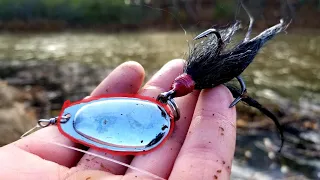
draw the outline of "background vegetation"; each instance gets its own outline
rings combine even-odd
[[[144,29],[157,26],[165,29],[179,28],[179,22],[185,26],[196,26],[198,27],[212,25],[215,23],[226,23],[233,19],[236,13],[240,17],[248,19],[244,13],[237,11],[237,2],[233,0],[165,0],[161,1],[147,0],[68,0],[0,0],[0,29],[17,30],[44,30],[46,29],[53,30],[69,28],[102,28],[109,31],[123,29],[128,27],[135,28]],[[320,1],[316,0],[294,0],[287,4],[285,0],[277,0],[273,1],[261,0],[255,1],[245,1],[257,21],[256,26],[263,28],[278,21],[282,17],[286,17],[290,16],[294,17],[294,23],[299,27],[317,28],[320,27],[319,22],[312,18],[320,12]]]

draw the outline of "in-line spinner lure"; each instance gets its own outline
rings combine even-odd
[[[274,115],[252,98],[246,95],[246,86],[240,75],[248,66],[266,42],[279,33],[285,30],[288,25],[281,20],[280,23],[267,29],[254,38],[250,39],[253,20],[248,12],[250,19],[250,23],[248,31],[243,41],[234,47],[227,50],[226,47],[234,34],[240,27],[240,22],[236,21],[233,25],[223,29],[209,29],[198,35],[195,40],[204,38],[204,40],[195,45],[188,59],[184,69],[184,73],[177,77],[174,81],[170,91],[159,94],[157,99],[137,95],[117,94],[93,97],[72,103],[69,101],[65,102],[59,116],[51,119],[40,119],[37,124],[41,127],[45,127],[51,125],[57,125],[60,132],[71,140],[77,143],[114,154],[127,155],[135,155],[149,152],[159,147],[170,135],[174,128],[174,122],[180,119],[179,110],[173,98],[184,96],[196,89],[198,90],[212,88],[220,84],[225,84],[236,99],[230,104],[230,108],[235,105],[240,101],[244,101],[249,105],[255,107],[272,119],[280,132],[282,142],[280,151],[283,143],[283,136],[281,127]],[[225,83],[229,82],[232,78],[237,78],[241,86],[241,91]]]

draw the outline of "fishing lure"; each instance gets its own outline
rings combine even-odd
[[[242,101],[258,109],[272,119],[280,132],[281,141],[280,152],[284,141],[282,128],[277,119],[273,114],[256,101],[247,95],[246,90],[246,86],[240,74],[248,67],[264,44],[277,34],[285,30],[288,25],[282,20],[277,24],[267,29],[255,37],[250,39],[253,20],[247,10],[250,19],[250,25],[243,41],[231,48],[227,48],[234,34],[240,27],[240,21],[237,21],[228,27],[221,29],[209,29],[196,36],[194,40],[203,40],[195,45],[190,54],[185,65],[183,74],[177,77],[172,84],[171,90],[162,93],[155,99],[138,95],[116,94],[92,97],[75,102],[66,101],[63,106],[59,116],[49,119],[40,119],[37,124],[41,127],[46,127],[50,125],[56,125],[61,133],[71,140],[89,147],[108,152],[112,154],[129,155],[135,155],[147,153],[157,148],[167,140],[174,128],[174,122],[180,119],[180,115],[179,110],[173,98],[184,96],[195,90],[211,88],[224,83],[232,93],[235,99],[229,106],[234,107],[238,102]],[[239,82],[241,87],[240,91],[227,83],[235,77]]]
[[[184,68],[184,73],[177,77],[174,81],[171,90],[160,95],[162,97],[171,99],[176,97],[180,97],[192,92],[194,89],[198,90],[212,88],[218,85],[223,84],[230,90],[235,99],[229,106],[231,108],[241,101],[247,103],[248,105],[256,108],[273,120],[280,134],[281,142],[279,153],[281,151],[284,141],[283,129],[275,115],[247,94],[246,85],[241,76],[242,72],[250,65],[264,44],[273,38],[277,34],[286,30],[291,21],[286,24],[282,18],[279,23],[265,30],[255,37],[251,39],[250,38],[253,23],[253,19],[249,12],[242,2],[241,3],[242,7],[244,8],[250,19],[249,27],[247,32],[243,41],[231,48],[227,48],[233,35],[240,27],[240,21],[237,21],[229,27],[219,30],[212,28],[205,31],[196,36],[194,40],[204,39],[204,40],[196,44],[192,50]],[[238,79],[241,88],[240,91],[236,88],[226,83],[234,78]]]
[[[37,124],[41,127],[45,127],[56,124],[60,132],[65,136],[73,141],[95,149],[108,152],[112,154],[131,155],[143,154],[159,147],[172,132],[174,128],[174,121],[179,119],[180,114],[174,99],[169,99],[165,104],[152,98],[138,95],[118,94],[111,95],[107,95],[91,97],[80,101],[74,102],[66,101],[63,106],[59,116],[51,119],[40,119]]]
[[[240,75],[253,60],[261,47],[276,34],[284,30],[285,26],[283,21],[276,25],[267,29],[253,39],[249,39],[251,29],[250,28],[244,40],[233,48],[224,50],[233,35],[240,27],[240,22],[236,21],[233,25],[221,30],[210,29],[198,35],[195,39],[207,37],[206,40],[196,44],[188,59],[184,69],[184,73],[177,77],[174,81],[170,91],[159,94],[157,99],[137,95],[117,94],[107,95],[96,97],[92,97],[73,103],[66,101],[63,106],[59,116],[51,119],[40,119],[38,123],[40,127],[46,127],[50,125],[56,124],[60,132],[65,136],[71,140],[89,147],[114,154],[129,155],[143,154],[160,147],[170,135],[174,128],[174,121],[180,120],[179,110],[173,98],[184,96],[196,89],[198,90],[212,88],[220,84],[225,84],[236,98],[230,105],[230,107],[234,106],[241,100],[245,102],[249,105],[255,107],[272,119],[275,123],[280,132],[282,143],[283,145],[283,135],[281,127],[276,118],[273,114],[246,94],[246,86]],[[241,91],[225,83],[234,78],[235,76],[240,83]]]

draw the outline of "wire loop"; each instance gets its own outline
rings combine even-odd
[[[162,93],[158,95],[157,100],[162,103],[168,104],[173,113],[174,117],[175,122],[176,121],[180,119],[180,111],[178,107],[173,98],[174,98],[175,91],[171,90],[170,91]]]
[[[48,119],[39,119],[38,121],[38,125],[42,128],[47,127],[47,126],[56,124],[59,117],[58,115],[57,117],[55,117]],[[60,123],[64,123],[68,121],[70,119],[71,115],[69,114],[62,116],[61,117]]]

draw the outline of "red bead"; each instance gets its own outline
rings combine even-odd
[[[175,79],[172,85],[172,88],[175,92],[175,97],[178,97],[186,95],[190,93],[194,90],[195,84],[195,83],[191,77],[191,76],[185,73],[183,74],[182,74]]]

